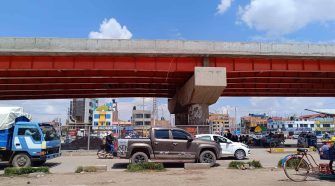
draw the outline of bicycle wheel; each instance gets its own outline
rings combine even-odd
[[[307,178],[309,173],[309,169],[310,169],[308,164],[305,160],[300,157],[292,157],[285,161],[284,165],[283,169],[284,168],[285,175],[291,180],[297,182],[305,181]]]

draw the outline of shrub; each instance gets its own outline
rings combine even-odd
[[[83,170],[85,172],[96,172],[97,171],[96,167],[92,166],[86,166],[88,167],[84,167]]]
[[[163,171],[165,169],[162,163],[157,163],[149,162],[145,162],[147,163],[134,164],[130,164],[127,166],[127,170],[130,172],[135,172],[148,170]]]
[[[245,165],[243,164],[247,164],[251,167],[258,168],[262,168],[262,166],[260,162],[261,161],[257,161],[253,160],[253,161],[246,162],[238,161],[231,161],[228,166],[228,168],[239,169],[243,166]]]
[[[231,161],[228,166],[228,168],[230,168],[239,169],[242,165],[246,164],[246,162],[236,161]]]
[[[83,168],[84,167],[80,166],[76,168],[75,173],[79,173],[83,172]]]
[[[12,167],[8,167],[4,169],[4,173],[6,176],[21,175],[28,174],[32,173],[37,172],[49,173],[49,167],[24,167],[20,168]]]
[[[253,160],[254,161],[248,162],[250,166],[257,168],[262,168],[262,166],[260,162],[261,161],[257,161]]]

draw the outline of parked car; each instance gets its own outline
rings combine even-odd
[[[302,134],[301,132],[298,138],[297,145],[298,147],[307,148],[311,146],[316,146],[317,144],[317,136],[314,134],[310,132],[308,133],[306,132],[302,132]]]
[[[236,142],[234,142],[222,136],[214,134],[199,134],[201,135],[196,135],[196,138],[201,140],[217,142],[220,144],[222,151],[222,156],[232,156],[239,160],[240,160],[244,159],[250,155],[250,150],[248,146],[242,143]]]
[[[118,157],[128,159],[133,163],[137,164],[138,163],[146,162],[150,159],[157,162],[193,162],[208,163],[212,166],[216,163],[216,159],[221,158],[221,149],[219,144],[215,142],[205,141],[193,139],[191,135],[185,131],[181,129],[175,128],[151,128],[150,131],[150,138],[128,139],[119,139],[117,153]]]
[[[298,138],[300,134],[293,134],[292,137],[294,139],[298,139]]]

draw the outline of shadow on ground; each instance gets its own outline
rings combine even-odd
[[[55,167],[60,165],[62,163],[46,163],[43,165],[41,166],[45,166],[51,168]],[[8,167],[10,167],[12,166],[6,163],[0,163],[0,170],[3,170]]]
[[[184,163],[163,163],[164,167],[167,168],[172,169],[176,168],[176,169],[180,168],[184,168]],[[129,163],[116,163],[110,168],[115,169],[127,169],[127,167]],[[217,163],[212,167],[217,167],[222,166],[218,163]]]

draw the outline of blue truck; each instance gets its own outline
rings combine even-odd
[[[20,112],[11,113],[12,108],[0,108],[0,156],[0,162],[7,162],[15,167],[20,167],[39,166],[44,164],[47,160],[61,156],[60,147],[60,138],[57,132],[53,126],[49,124],[38,123],[36,122],[31,122],[27,115],[19,114]],[[1,113],[4,109],[6,112],[5,114]]]

